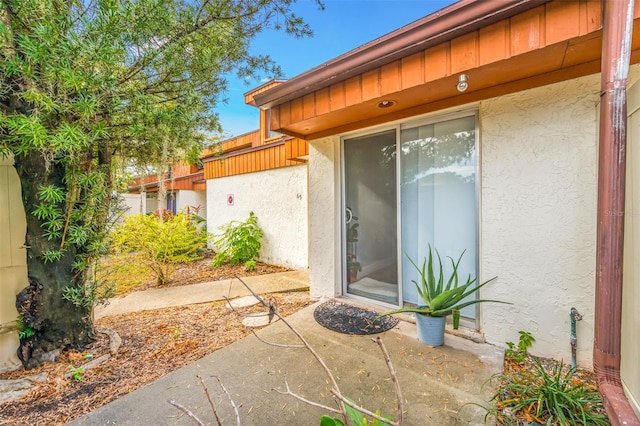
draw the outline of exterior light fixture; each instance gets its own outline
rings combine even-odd
[[[377,105],[378,108],[389,108],[395,105],[396,103],[395,101],[391,100],[384,100],[380,102]]]
[[[460,74],[458,80],[457,89],[459,92],[463,92],[467,90],[468,88],[468,79],[467,81],[468,76],[465,74]]]

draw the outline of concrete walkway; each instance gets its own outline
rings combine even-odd
[[[101,305],[95,308],[94,319],[131,312],[157,309],[209,302],[217,300],[224,300],[224,296],[231,299],[251,295],[243,284],[237,279],[227,279],[190,285],[154,289],[131,293],[124,297],[110,299],[108,305]],[[308,278],[308,270],[297,270],[242,278],[256,293],[261,294],[276,292],[305,291],[309,289]]]
[[[287,382],[292,392],[329,407],[335,407],[326,375],[307,349],[273,347],[250,336],[213,353],[150,384],[101,407],[69,424],[74,425],[190,425],[194,422],[167,402],[170,398],[191,410],[206,424],[217,424],[197,376],[204,379],[220,416],[226,425],[235,424],[235,416],[214,376],[219,377],[237,406],[242,425],[317,425],[322,414],[329,414],[326,409],[311,406],[272,389],[286,390]],[[486,383],[491,375],[502,370],[502,351],[491,345],[477,344],[465,339],[447,334],[444,346],[435,348],[419,343],[413,323],[402,321],[395,328],[379,335],[388,349],[406,404],[405,425],[484,425],[485,411],[472,403],[485,405],[494,389]],[[356,336],[337,333],[323,327],[316,322],[313,315],[316,304],[301,310],[287,319],[309,342],[325,361],[335,376],[343,394],[373,410],[397,418],[397,403],[387,367],[377,345],[371,341],[372,336]],[[259,330],[258,335],[263,339],[277,343],[298,344],[297,337],[279,321]],[[281,277],[255,277],[250,284],[254,289],[272,279],[288,281]],[[131,303],[149,303],[145,297],[141,299],[130,298]],[[191,300],[191,295],[174,295],[174,299]]]

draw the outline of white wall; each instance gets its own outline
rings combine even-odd
[[[233,220],[246,221],[251,210],[258,216],[258,223],[265,233],[260,254],[260,260],[269,263],[294,268],[308,268],[308,213],[307,164],[292,166],[216,179],[207,180],[207,228],[210,233],[218,234],[220,226]],[[232,206],[228,205],[228,195],[233,195],[234,201]]]
[[[481,150],[481,196],[480,259],[482,280],[498,275],[498,280],[483,289],[482,297],[513,302],[513,306],[490,304],[482,305],[481,328],[489,342],[502,345],[507,341],[518,342],[518,330],[530,331],[536,339],[532,353],[570,361],[570,309],[574,306],[584,317],[577,325],[578,348],[577,359],[579,364],[588,367],[592,366],[592,354],[594,319],[594,284],[597,187],[597,104],[599,100],[599,76],[595,75],[530,90],[481,102],[480,109]]]
[[[201,207],[197,214],[205,219],[207,216],[206,208],[207,196],[206,191],[182,190],[177,190],[176,193],[176,212],[181,212],[186,206],[195,207]]]
[[[15,296],[28,285],[26,259],[26,250],[20,247],[24,245],[26,230],[26,221],[21,198],[21,192],[19,179],[13,164],[13,159],[0,157],[0,242],[0,295],[0,330],[5,331],[14,324],[18,314],[15,305]],[[19,361],[16,354],[19,343],[17,330],[0,333],[0,371],[18,365]]]
[[[339,225],[340,215],[338,210],[340,189],[339,168],[339,137],[309,141],[309,264],[310,294],[311,298],[333,297],[341,294],[340,245],[340,230]]]
[[[139,194],[129,193],[122,193],[117,195],[122,198],[124,206],[128,209],[123,214],[124,217],[143,214],[145,213],[146,205],[146,197],[144,197],[144,193]]]

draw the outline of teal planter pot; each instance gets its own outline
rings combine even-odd
[[[434,317],[427,315],[416,313],[416,321],[418,338],[421,342],[431,346],[441,346],[444,342],[444,334],[446,321],[446,317]]]

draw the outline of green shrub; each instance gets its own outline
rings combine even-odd
[[[217,253],[214,260],[214,266],[219,266],[225,263],[239,264],[243,262],[248,269],[251,265],[248,262],[255,260],[258,256],[261,245],[261,240],[264,234],[262,229],[257,225],[258,217],[251,211],[249,217],[245,222],[235,221],[230,222],[221,226],[222,234],[218,234],[214,243],[217,249]]]
[[[547,425],[585,425],[604,426],[610,424],[604,410],[602,402],[596,388],[587,385],[574,377],[577,370],[573,368],[565,369],[562,363],[556,364],[549,373],[539,360],[532,358],[535,362],[535,372],[527,374],[523,373],[510,375],[506,374],[499,374],[493,377],[501,381],[501,385],[492,398],[497,407],[488,410],[488,415],[496,416],[499,424],[515,424],[514,416]]]
[[[506,342],[507,348],[505,351],[505,355],[510,358],[517,362],[523,362],[528,354],[528,349],[532,346],[535,341],[535,339],[530,332],[523,331],[519,331],[519,341],[517,346],[512,342]]]
[[[208,235],[192,222],[186,214],[178,213],[179,214],[160,219],[153,215],[145,215],[131,216],[125,219],[124,223],[117,227],[112,234],[112,248],[116,253],[131,254],[141,263],[147,266],[157,278],[158,285],[163,285],[169,282],[177,264],[193,262],[202,258],[201,253],[206,247]]]

